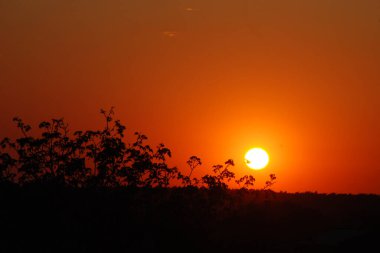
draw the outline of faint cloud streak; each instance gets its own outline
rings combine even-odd
[[[198,11],[198,9],[195,9],[191,7],[187,7],[186,9],[185,7],[185,11],[191,12]]]
[[[164,31],[163,34],[168,37],[172,38],[176,36],[178,34],[176,32],[172,31]]]

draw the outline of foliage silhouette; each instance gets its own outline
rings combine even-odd
[[[191,156],[187,162],[188,165],[190,169],[190,172],[188,176],[187,177],[183,177],[183,183],[186,185],[192,185],[192,180],[194,184],[195,185],[197,186],[199,184],[199,180],[197,178],[193,178],[193,180],[191,177],[194,170],[194,169],[202,164],[201,159],[196,156]]]
[[[236,180],[236,183],[240,186],[241,184],[241,188],[244,189],[249,189],[249,188],[254,186],[255,180],[255,178],[251,175],[246,175],[240,178],[241,179]]]
[[[270,179],[269,180],[265,182],[265,185],[263,189],[265,190],[270,188],[275,182],[276,178],[277,179],[275,174],[271,174],[269,175]]]
[[[230,171],[229,168],[234,166],[234,164],[233,160],[229,159],[229,160],[225,162],[224,166],[222,165],[214,165],[212,169],[215,175],[210,175],[208,174],[202,177],[202,182],[210,189],[228,189],[228,182],[235,178],[235,173]]]
[[[62,119],[55,119],[41,122],[38,127],[39,136],[35,137],[31,135],[32,127],[17,117],[13,119],[22,136],[14,141],[5,137],[0,143],[0,182],[6,182],[17,183],[23,185],[35,183],[40,184],[50,184],[66,186],[76,188],[99,187],[163,187],[174,186],[172,182],[178,180],[185,187],[204,187],[210,189],[228,189],[228,184],[232,180],[246,189],[253,187],[255,180],[252,175],[247,175],[235,181],[235,173],[230,170],[234,167],[234,162],[230,159],[222,165],[216,165],[211,168],[212,174],[206,174],[199,179],[193,176],[194,170],[203,164],[198,156],[191,156],[187,162],[190,170],[187,176],[183,175],[177,168],[168,165],[167,159],[171,157],[171,151],[163,143],[154,148],[147,144],[147,136],[136,131],[134,135],[135,140],[130,143],[126,142],[125,132],[126,128],[119,120],[115,119],[114,107],[107,111],[102,109],[100,112],[104,119],[104,127],[99,130],[91,130],[71,132],[67,123]],[[275,175],[271,180],[266,183],[265,190],[274,184]]]

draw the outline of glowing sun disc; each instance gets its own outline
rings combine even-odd
[[[257,170],[263,169],[264,168],[268,165],[269,161],[269,156],[267,152],[264,149],[260,148],[252,148],[254,149],[250,149],[245,155],[245,161],[246,165],[252,169]]]

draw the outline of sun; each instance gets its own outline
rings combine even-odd
[[[255,170],[260,170],[264,168],[268,165],[269,161],[269,156],[268,154],[264,149],[260,148],[252,148],[254,149],[250,149],[245,155],[245,161],[248,167]]]

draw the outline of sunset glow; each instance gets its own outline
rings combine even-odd
[[[202,158],[203,171],[232,158],[236,164],[235,173],[241,177],[247,168],[243,156],[253,145],[262,145],[271,152],[270,168],[264,172],[275,173],[280,179],[274,189],[292,192],[312,190],[323,192],[380,193],[380,184],[376,181],[380,176],[380,70],[380,2],[371,0],[355,1],[285,1],[281,0],[265,1],[210,1],[206,0],[186,1],[168,0],[161,4],[154,0],[138,1],[75,1],[22,0],[18,1],[3,1],[0,8],[0,78],[1,136],[18,137],[11,118],[18,116],[34,126],[41,120],[64,117],[69,123],[72,130],[100,127],[103,122],[97,111],[114,106],[117,118],[126,125],[128,133],[139,131],[147,135],[152,146],[162,142],[170,148],[173,155],[169,162],[187,175],[187,159],[194,154]],[[263,174],[258,184],[266,180]]]

